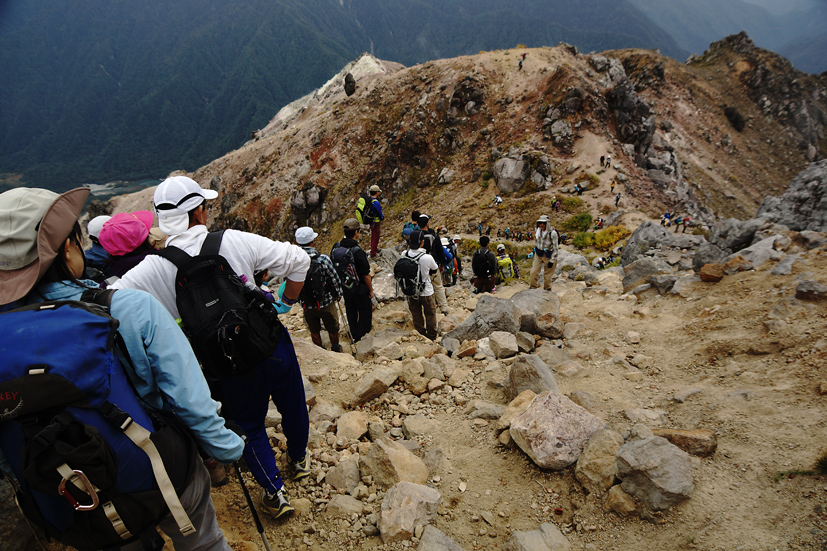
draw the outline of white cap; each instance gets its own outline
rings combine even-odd
[[[461,240],[461,236],[457,234],[458,235],[454,235],[452,239],[454,241],[459,241]]]
[[[101,230],[104,224],[113,217],[106,215],[102,215],[94,218],[88,223],[87,227],[87,231],[90,237],[98,238]]]
[[[306,245],[312,242],[318,235],[318,233],[314,232],[312,228],[305,226],[297,229],[295,233],[295,240],[298,245]]]
[[[188,213],[200,205],[204,200],[217,198],[218,194],[215,190],[201,188],[197,182],[185,176],[174,176],[163,181],[157,188],[154,195],[154,203],[159,219],[159,227],[165,233],[171,236],[177,235],[187,230],[189,223]]]
[[[498,251],[503,250],[504,252],[505,248],[505,245],[503,244],[498,244],[496,248]]]

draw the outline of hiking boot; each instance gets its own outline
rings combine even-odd
[[[215,488],[227,484],[229,480],[225,466],[214,459],[204,460],[204,464],[208,471],[210,477],[211,487]]]
[[[304,456],[299,460],[291,463],[292,467],[294,471],[293,480],[299,480],[305,478],[311,474],[310,463],[310,454],[306,449]]]
[[[261,501],[260,505],[263,510],[272,516],[277,519],[290,514],[296,510],[289,502],[286,496],[284,489],[283,488],[271,497],[266,491],[262,493]]]

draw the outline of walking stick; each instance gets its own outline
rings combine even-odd
[[[252,499],[242,476],[239,463],[237,460],[233,464],[245,497],[258,531],[263,541],[266,551],[271,551],[269,543],[264,532],[264,529],[259,516],[254,506]]]
[[[339,313],[339,314],[343,321],[343,323],[346,328],[349,339],[349,342],[352,353],[355,355],[357,351],[354,342],[352,334],[348,320],[346,316],[343,311],[340,300],[337,300],[336,303]]]

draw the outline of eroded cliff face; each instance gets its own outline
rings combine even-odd
[[[575,184],[586,188],[580,209],[605,216],[615,209],[610,193],[622,192],[622,208],[642,219],[666,210],[684,211],[699,223],[709,224],[719,217],[751,218],[766,195],[781,195],[793,177],[824,150],[824,115],[827,105],[823,79],[800,73],[776,55],[754,47],[747,37],[735,36],[714,44],[704,55],[685,65],[651,51],[629,50],[582,55],[572,46],[523,50],[497,50],[405,68],[364,55],[314,93],[286,107],[248,143],[194,172],[195,179],[220,191],[219,208],[212,214],[215,224],[287,239],[296,226],[308,224],[320,230],[322,243],[339,237],[341,220],[352,215],[357,195],[372,183],[381,186],[388,224],[402,223],[413,209],[439,214],[435,224],[459,230],[482,222],[497,227],[530,225],[539,213],[548,213],[553,198],[572,195]],[[344,76],[352,74],[357,86],[351,97],[344,91]],[[505,197],[503,208],[486,208],[496,192]],[[611,157],[611,166],[599,166],[600,156]],[[502,169],[518,169],[516,179]],[[522,69],[516,63],[526,53]]]

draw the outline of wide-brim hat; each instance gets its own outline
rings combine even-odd
[[[99,242],[110,255],[121,256],[133,251],[146,241],[153,222],[154,216],[152,212],[144,210],[130,213],[120,213],[116,214],[104,224],[99,235]]]
[[[44,189],[18,188],[0,194],[0,304],[7,304],[25,297],[48,270],[76,223],[90,192],[89,188],[76,188],[60,195]]]
[[[550,220],[548,216],[549,215],[541,215],[538,219],[536,223],[548,223]]]

